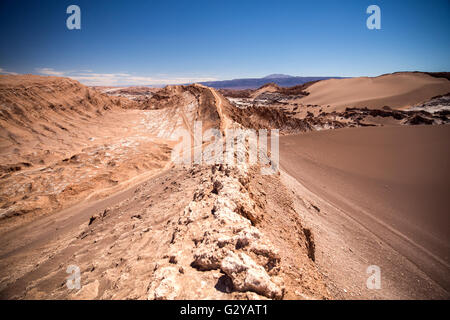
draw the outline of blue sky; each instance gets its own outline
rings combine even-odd
[[[72,0],[34,1],[0,0],[0,73],[28,73],[69,76],[88,84],[106,85],[176,83],[249,77],[261,77],[275,72],[301,76],[373,76],[396,71],[450,71],[450,0],[406,1],[397,0],[383,1],[312,1],[218,0],[196,1],[102,1],[98,0],[82,1]],[[67,30],[66,25],[66,9],[71,3],[81,7],[81,30]],[[381,9],[381,30],[369,30],[366,26],[366,7],[376,3]]]

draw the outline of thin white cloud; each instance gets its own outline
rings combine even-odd
[[[18,75],[18,73],[8,71],[2,68],[0,68],[0,74],[7,75]]]
[[[61,71],[57,71],[51,68],[36,68],[35,70],[40,74],[52,76],[64,76],[65,72]]]
[[[36,71],[40,74],[44,75],[61,76],[72,78],[86,85],[93,86],[105,86],[128,85],[152,85],[175,84],[179,84],[217,80],[217,79],[209,77],[153,77],[133,75],[128,73],[95,73],[88,70],[84,70],[79,72],[73,71],[58,71],[51,68],[37,68]]]

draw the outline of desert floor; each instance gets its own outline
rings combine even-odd
[[[322,131],[282,137],[280,144],[280,161],[282,169],[330,207],[334,219],[343,225],[330,224],[329,209],[321,210],[308,218],[323,229],[323,239],[316,235],[317,247],[327,256],[343,250],[350,250],[349,265],[356,255],[360,255],[357,259],[364,257],[366,265],[380,265],[382,277],[393,292],[393,298],[404,298],[413,293],[420,297],[432,295],[439,296],[449,289],[449,241],[448,192],[450,185],[450,171],[448,165],[450,157],[450,126],[411,126],[406,127],[348,128],[329,131]],[[342,270],[347,267],[345,261],[333,262],[339,255],[330,258],[327,269],[334,269],[333,265],[340,265],[339,271],[333,270],[335,277],[353,278],[357,275],[350,270]],[[334,232],[348,232],[344,249],[329,239]],[[372,243],[366,243],[367,238],[373,238]],[[399,253],[394,255],[392,249]],[[364,233],[371,235],[365,238]]]

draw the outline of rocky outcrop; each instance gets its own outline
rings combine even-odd
[[[270,241],[258,228],[258,222],[262,219],[263,213],[252,198],[248,189],[248,163],[237,163],[233,164],[221,164],[204,167],[199,166],[191,169],[192,173],[199,171],[202,173],[202,183],[198,186],[193,199],[186,207],[179,219],[172,237],[169,256],[175,256],[185,271],[190,266],[201,272],[206,272],[216,270],[221,272],[232,285],[232,290],[240,292],[250,291],[268,298],[281,299],[283,295],[283,280],[278,276],[280,258],[277,251]],[[164,260],[159,263],[161,269],[156,272],[149,290],[149,298],[154,299],[160,297],[160,292],[167,292],[171,277],[175,277],[174,267],[169,262]],[[248,145],[237,145],[236,153],[248,154]],[[177,298],[173,293],[175,289],[171,290],[168,299]],[[182,278],[190,275],[177,273],[176,277]],[[183,260],[190,264],[183,266]],[[185,283],[181,278],[177,283]]]

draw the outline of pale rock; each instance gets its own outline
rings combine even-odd
[[[178,294],[179,290],[179,286],[177,284],[177,280],[176,278],[179,273],[178,269],[174,267],[165,267],[156,271],[153,281],[148,292],[148,300],[172,300],[176,298]]]
[[[222,261],[221,266],[221,270],[231,278],[233,285],[236,290],[244,292],[247,291],[252,291],[267,297],[278,299],[282,298],[283,292],[281,288],[271,281],[271,279],[263,267],[258,265],[254,260],[244,253],[239,253],[229,252],[227,256]]]

